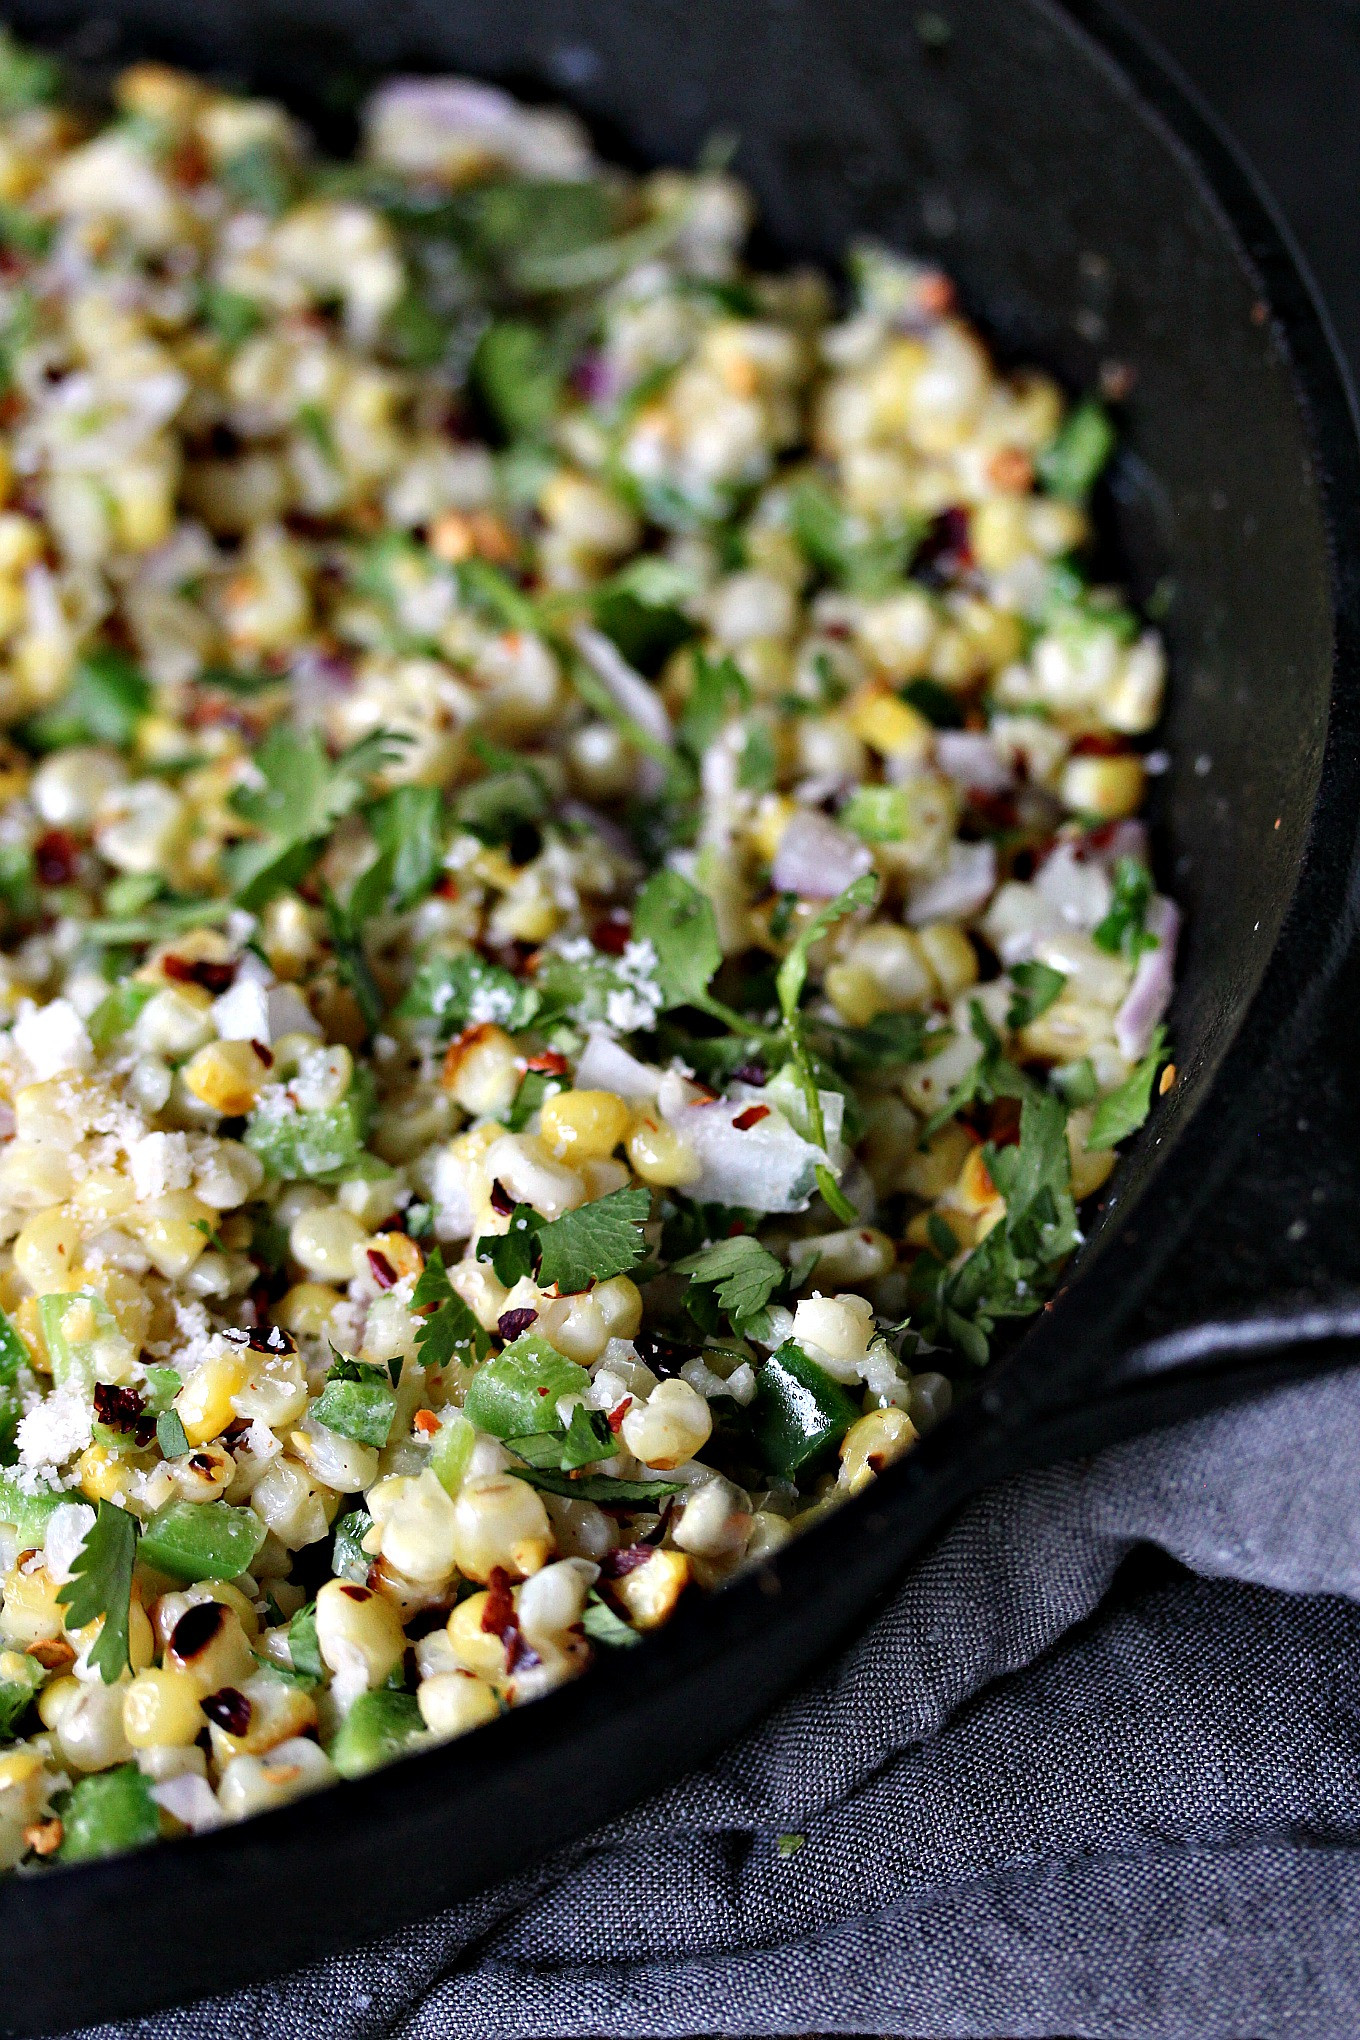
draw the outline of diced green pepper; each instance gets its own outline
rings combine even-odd
[[[339,1518],[334,1527],[332,1551],[332,1570],[335,1576],[360,1584],[365,1583],[372,1559],[362,1546],[362,1540],[373,1527],[373,1517],[365,1510],[359,1508]]]
[[[79,1388],[86,1396],[92,1392],[96,1377],[96,1350],[101,1339],[119,1336],[116,1322],[106,1303],[93,1291],[83,1290],[47,1295],[39,1299],[39,1315],[56,1386]]]
[[[243,1136],[244,1143],[257,1154],[271,1177],[284,1180],[324,1177],[353,1166],[362,1151],[372,1117],[373,1091],[367,1071],[359,1070],[346,1094],[335,1106],[304,1111],[292,1107],[284,1097],[271,1098],[250,1115]]]
[[[339,1773],[346,1778],[355,1778],[390,1761],[412,1748],[426,1733],[416,1698],[406,1693],[381,1689],[363,1693],[354,1703],[333,1740],[329,1754]]]
[[[311,1413],[315,1420],[347,1439],[380,1448],[387,1443],[396,1409],[396,1395],[378,1368],[364,1366],[362,1380],[335,1380],[328,1382]]]
[[[63,1838],[57,1859],[67,1863],[100,1859],[155,1842],[160,1832],[159,1815],[147,1781],[134,1762],[85,1777],[76,1784],[61,1811]]]
[[[464,1410],[469,1421],[477,1428],[505,1439],[558,1428],[557,1402],[563,1395],[583,1395],[590,1383],[586,1370],[557,1353],[547,1340],[527,1331],[505,1348],[501,1355],[481,1365],[465,1397]]]
[[[8,1317],[0,1310],[0,1461],[9,1456],[16,1429],[22,1414],[22,1404],[19,1385],[21,1374],[29,1365],[28,1350]]]
[[[474,1424],[460,1411],[448,1409],[442,1413],[440,1427],[432,1443],[429,1465],[449,1494],[455,1496],[463,1481],[475,1442],[476,1432]]]
[[[71,1499],[68,1493],[44,1486],[31,1493],[22,1488],[16,1473],[0,1473],[0,1522],[15,1525],[21,1549],[35,1549],[44,1545],[48,1518],[60,1504]]]
[[[0,1653],[0,1740],[12,1740],[20,1722],[45,1679],[43,1668],[31,1657],[21,1651],[7,1650]]]
[[[248,1570],[266,1538],[265,1524],[247,1507],[236,1507],[220,1501],[199,1504],[178,1500],[167,1503],[150,1518],[143,1533],[138,1556],[144,1565],[184,1582],[212,1579],[232,1580]]]
[[[797,1475],[828,1454],[861,1413],[849,1394],[791,1339],[774,1352],[759,1373],[753,1409],[755,1441],[760,1460],[771,1471],[787,1478]]]
[[[1051,493],[1070,501],[1083,501],[1108,461],[1116,443],[1115,429],[1102,406],[1092,399],[1075,406],[1052,443],[1039,455],[1037,465],[1039,476]]]

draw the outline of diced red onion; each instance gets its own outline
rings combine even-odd
[[[945,869],[940,875],[911,888],[905,917],[909,924],[915,926],[942,919],[964,920],[980,912],[992,895],[997,883],[997,863],[994,845],[989,842],[967,843],[957,841],[951,845]]]
[[[1174,987],[1174,966],[1181,914],[1172,901],[1158,894],[1150,904],[1144,925],[1157,939],[1157,948],[1145,951],[1138,959],[1130,989],[1117,1015],[1114,1028],[1116,1043],[1122,1055],[1134,1062],[1146,1055],[1155,1029],[1168,1007]]]
[[[1073,842],[1064,839],[1057,845],[1036,872],[1033,885],[1043,901],[1068,926],[1089,930],[1097,925],[1109,911],[1112,897],[1110,879],[1102,861],[1082,856]]]
[[[572,635],[576,648],[617,707],[650,738],[669,747],[674,739],[667,710],[658,693],[624,658],[613,641],[601,632],[583,624],[577,626]]]
[[[203,1832],[221,1825],[223,1816],[219,1802],[205,1778],[194,1773],[185,1773],[152,1786],[149,1794],[156,1803],[193,1832]]]
[[[936,741],[936,758],[941,770],[950,778],[966,789],[987,793],[999,793],[1009,790],[1015,783],[1012,769],[989,733],[978,731],[946,731],[939,732]]]
[[[793,892],[801,898],[826,900],[833,898],[873,867],[873,856],[863,843],[823,815],[814,811],[800,811],[791,818],[782,835],[773,861],[772,879],[775,890]]]

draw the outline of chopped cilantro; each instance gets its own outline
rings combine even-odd
[[[436,1019],[441,1037],[451,1037],[470,1024],[493,1022],[512,1034],[529,1027],[543,1003],[538,989],[517,979],[510,972],[470,951],[454,956],[437,956],[424,963],[397,1011],[402,1017]]]
[[[823,482],[810,478],[799,483],[793,494],[793,533],[810,564],[822,574],[855,595],[870,597],[883,595],[902,579],[925,531],[924,520],[906,520],[877,532],[864,527],[863,521],[850,514]]]
[[[521,320],[502,320],[489,325],[479,341],[471,363],[471,386],[502,442],[537,438],[544,434],[558,411],[564,380],[564,368],[558,354],[540,328]]]
[[[490,1349],[490,1337],[461,1297],[453,1290],[445,1268],[442,1252],[437,1246],[430,1252],[412,1295],[412,1309],[420,1313],[434,1307],[416,1335],[421,1365],[429,1368],[446,1366],[455,1361],[467,1365],[485,1358]]]
[[[1111,457],[1116,441],[1115,429],[1103,407],[1091,398],[1073,408],[1051,444],[1040,454],[1037,463],[1038,474],[1049,492],[1070,501],[1083,503]]]
[[[596,1591],[591,1590],[581,1622],[582,1631],[594,1642],[609,1648],[631,1648],[642,1642],[640,1634],[619,1615]]]
[[[182,1421],[177,1411],[172,1408],[163,1411],[157,1416],[155,1430],[158,1445],[165,1459],[175,1459],[185,1456],[190,1448]]]
[[[392,762],[408,738],[378,730],[331,761],[315,732],[301,736],[281,724],[273,729],[254,758],[264,786],[238,788],[231,798],[234,811],[258,830],[257,838],[236,846],[230,854],[230,870],[237,903],[252,910],[264,904],[276,891],[298,883],[314,865],[333,826],[359,804],[370,778]]]
[[[768,1329],[769,1319],[766,1306],[785,1277],[785,1269],[775,1255],[748,1234],[716,1242],[673,1264],[672,1272],[691,1276],[691,1291],[712,1288],[719,1306],[729,1317],[738,1336],[761,1338]]]
[[[1157,938],[1145,928],[1146,915],[1154,893],[1153,877],[1147,867],[1134,857],[1122,856],[1116,860],[1112,881],[1113,895],[1110,910],[1092,932],[1092,938],[1102,950],[1134,960],[1144,951],[1157,947]]]
[[[1112,1148],[1143,1125],[1150,1109],[1153,1084],[1159,1069],[1165,1061],[1165,1030],[1159,1026],[1148,1051],[1121,1085],[1101,1099],[1096,1108],[1085,1144],[1087,1151]]]
[[[1007,1011],[1006,1022],[1007,1028],[1015,1032],[1027,1026],[1051,1007],[1062,993],[1067,981],[1065,974],[1038,961],[1017,963],[1011,967],[1010,975],[1016,990]]]
[[[556,1284],[560,1294],[578,1293],[596,1282],[626,1273],[645,1257],[647,1246],[640,1229],[650,1216],[651,1196],[645,1188],[620,1189],[544,1224],[537,1235],[540,1252],[540,1282],[544,1287]]]
[[[54,750],[81,743],[106,744],[122,750],[131,747],[139,724],[151,709],[151,686],[137,667],[122,654],[108,648],[90,651],[78,660],[70,689],[54,707],[24,725],[24,739],[37,750]]]
[[[100,1499],[95,1520],[71,1564],[71,1578],[58,1590],[57,1601],[65,1609],[67,1626],[76,1630],[103,1618],[101,1630],[90,1653],[90,1662],[97,1667],[104,1684],[116,1684],[125,1669],[131,1669],[129,1634],[132,1577],[139,1532],[137,1520],[127,1511]]]

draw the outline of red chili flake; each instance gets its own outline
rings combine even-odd
[[[566,1075],[569,1067],[566,1057],[555,1051],[545,1050],[527,1059],[525,1065],[526,1071],[556,1075]]]
[[[967,796],[969,807],[990,831],[1010,831],[1018,826],[1018,812],[1014,796],[1007,792],[989,792],[970,787]]]
[[[634,1543],[604,1555],[600,1563],[601,1574],[607,1578],[621,1578],[648,1562],[653,1555],[653,1547],[644,1543]]]
[[[367,1262],[373,1278],[381,1290],[391,1289],[396,1284],[398,1277],[386,1255],[378,1249],[370,1248],[367,1252]]]
[[[771,1108],[761,1105],[753,1105],[746,1108],[734,1118],[733,1125],[738,1130],[749,1130],[770,1115]]]
[[[480,1626],[484,1633],[496,1635],[504,1641],[518,1626],[508,1572],[500,1567],[492,1567],[488,1581],[487,1600],[483,1609]]]
[[[1077,857],[1084,861],[1090,852],[1100,853],[1109,848],[1115,838],[1116,832],[1120,825],[1115,822],[1109,822],[1099,825],[1090,831],[1083,842],[1078,844],[1076,850]]]
[[[1108,757],[1123,754],[1128,747],[1120,738],[1101,732],[1088,732],[1077,738],[1072,746],[1073,755]]]
[[[459,899],[460,889],[456,877],[451,873],[444,873],[435,883],[433,891],[436,896],[451,900]]]
[[[216,995],[224,993],[234,981],[238,965],[233,961],[212,961],[205,959],[187,959],[172,954],[161,959],[161,967],[165,976],[173,981],[193,983]]]
[[[1017,1144],[1020,1138],[1021,1100],[1009,1097],[999,1097],[990,1106],[988,1135],[993,1144],[999,1147]]]
[[[200,1704],[209,1720],[230,1735],[237,1737],[244,1736],[249,1730],[252,1714],[252,1706],[248,1698],[236,1688],[227,1686],[203,1699]]]
[[[422,1409],[417,1411],[413,1419],[413,1429],[422,1436],[430,1437],[436,1434],[440,1427],[439,1419],[433,1411]]]
[[[253,1038],[249,1044],[266,1069],[272,1068],[275,1059],[272,1050],[265,1044]]]
[[[144,1397],[134,1388],[98,1382],[93,1388],[93,1399],[96,1417],[111,1429],[130,1430],[144,1411]]]
[[[501,1215],[508,1216],[514,1214],[515,1202],[510,1196],[499,1179],[495,1179],[491,1187],[490,1202],[493,1209]]]
[[[167,168],[173,181],[194,189],[206,182],[211,173],[211,163],[201,143],[192,135],[180,140],[171,151],[167,160]]]
[[[535,1308],[526,1306],[513,1309],[502,1314],[497,1321],[497,1333],[503,1341],[510,1342],[522,1335],[536,1321],[537,1313]]]
[[[607,955],[621,956],[632,938],[632,923],[629,914],[614,912],[598,920],[591,929],[591,941],[597,950]]]
[[[622,1425],[628,1411],[632,1406],[634,1399],[630,1396],[624,1398],[609,1412],[608,1419],[609,1428],[614,1435],[619,1435]]]
[[[69,884],[73,879],[79,850],[76,841],[68,832],[60,829],[49,829],[39,836],[34,846],[35,869],[40,882],[51,887]]]

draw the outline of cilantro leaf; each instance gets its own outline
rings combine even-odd
[[[604,1506],[636,1507],[643,1504],[655,1503],[684,1490],[686,1483],[664,1480],[634,1481],[603,1474],[594,1475],[568,1474],[544,1468],[515,1465],[506,1470],[542,1491],[578,1500],[591,1501]]]
[[[527,1028],[538,1014],[542,1001],[539,989],[522,981],[503,968],[470,951],[456,956],[436,956],[423,964],[397,1011],[404,1018],[435,1018],[442,1038],[452,1037],[473,1021],[493,1021],[513,1034]]]
[[[166,1460],[184,1457],[190,1449],[184,1426],[178,1412],[172,1408],[162,1411],[156,1418],[156,1435],[158,1446]]]
[[[1135,960],[1143,951],[1158,947],[1157,938],[1145,928],[1146,913],[1153,897],[1154,884],[1150,870],[1136,858],[1124,856],[1117,859],[1113,875],[1113,897],[1110,910],[1092,932],[1092,939],[1103,950]]]
[[[1116,431],[1106,411],[1096,400],[1090,399],[1074,407],[1056,436],[1037,458],[1038,475],[1050,493],[1069,501],[1083,503],[1112,454],[1116,441]]]
[[[363,945],[360,921],[351,904],[343,906],[329,886],[322,886],[322,899],[338,976],[354,995],[367,1033],[371,1037],[381,1025],[384,1010],[383,1002]]]
[[[937,1131],[962,1109],[975,1101],[989,1103],[1002,1096],[1024,1099],[1037,1093],[1037,1088],[1029,1077],[1003,1056],[1001,1038],[990,1024],[979,999],[969,1001],[970,1027],[983,1052],[922,1127],[922,1141],[929,1142]]]
[[[852,1074],[871,1069],[911,1064],[921,1060],[925,1049],[928,1015],[918,1011],[882,1014],[863,1027],[837,1027],[832,1035],[832,1051],[840,1063]]]
[[[617,1456],[618,1449],[605,1411],[589,1410],[581,1403],[572,1407],[570,1420],[562,1443],[561,1464],[563,1470],[569,1471]]]
[[[618,1190],[542,1225],[537,1237],[541,1256],[539,1281],[544,1288],[556,1284],[560,1294],[578,1293],[595,1282],[626,1273],[646,1256],[647,1247],[640,1228],[651,1216],[651,1196],[644,1188]]]
[[[502,442],[539,438],[552,421],[558,407],[565,379],[563,365],[545,333],[537,326],[519,319],[495,321],[485,329],[473,355],[470,370],[470,385]]]
[[[625,1621],[605,1600],[592,1589],[581,1622],[581,1628],[592,1641],[610,1648],[632,1648],[642,1641],[640,1634]]]
[[[50,750],[80,743],[100,743],[124,750],[131,745],[141,720],[150,712],[153,690],[140,670],[121,653],[108,648],[89,651],[78,660],[70,689],[55,706],[25,725],[24,736],[37,749]]]
[[[694,579],[668,559],[646,555],[630,563],[595,592],[594,615],[597,627],[612,639],[629,665],[649,679],[656,677],[674,651],[697,636],[696,627],[678,603],[696,592]]]
[[[324,1675],[324,1668],[320,1653],[315,1600],[311,1600],[295,1613],[288,1625],[289,1655],[294,1673],[319,1685]]]
[[[749,706],[751,698],[749,683],[730,655],[715,661],[698,652],[695,657],[691,692],[679,725],[680,739],[696,760],[701,760],[732,712]]]
[[[1067,982],[1066,974],[1038,961],[1017,963],[1011,967],[1010,975],[1016,990],[1007,1011],[1006,1022],[1008,1029],[1018,1032],[1051,1007],[1061,994]]]
[[[776,985],[788,1048],[804,1095],[813,1143],[825,1152],[827,1144],[824,1119],[813,1063],[800,1018],[799,1007],[808,972],[810,950],[842,917],[875,905],[880,887],[875,873],[865,873],[824,906],[802,930],[777,971]],[[819,1169],[818,1180],[824,1196],[827,1188]]]
[[[67,1626],[79,1629],[103,1617],[103,1625],[89,1657],[105,1684],[116,1684],[124,1669],[131,1669],[129,1631],[132,1578],[140,1526],[131,1514],[102,1499],[98,1504],[97,1515],[71,1565],[71,1578],[58,1590],[57,1601],[66,1611]]]
[[[484,1359],[490,1350],[490,1337],[462,1298],[454,1291],[446,1273],[442,1252],[437,1246],[430,1252],[412,1295],[412,1310],[419,1312],[435,1306],[433,1314],[425,1320],[417,1334],[417,1348],[422,1366],[443,1367],[456,1360],[466,1365]]]
[[[656,976],[664,995],[667,1008],[704,1002],[708,987],[723,958],[712,903],[706,895],[675,871],[661,870],[651,876],[638,894],[633,913],[634,939],[650,941],[657,955]]]
[[[1101,1099],[1095,1110],[1085,1144],[1087,1152],[1114,1146],[1142,1126],[1150,1109],[1154,1079],[1165,1060],[1165,1030],[1158,1026],[1147,1054],[1120,1086]]]
[[[760,1338],[768,1328],[768,1314],[765,1307],[785,1276],[785,1268],[772,1252],[749,1234],[718,1241],[673,1264],[672,1272],[691,1275],[691,1289],[713,1286],[719,1306],[726,1312],[739,1335]]]
[[[438,788],[403,784],[369,808],[367,820],[381,851],[391,860],[386,881],[394,910],[404,912],[428,894],[438,879],[444,850],[441,826],[441,800]]]
[[[517,1203],[510,1214],[505,1234],[482,1235],[477,1239],[475,1259],[490,1262],[497,1277],[507,1289],[524,1277],[534,1275],[538,1265],[537,1237],[545,1222],[529,1204]]]
[[[404,734],[377,730],[331,761],[315,731],[302,736],[280,724],[269,733],[255,760],[264,785],[237,788],[230,801],[235,812],[259,832],[257,838],[235,846],[230,855],[230,869],[237,903],[252,910],[265,903],[275,891],[298,882],[310,870],[334,825],[358,805],[371,776],[391,763],[408,739]]]
[[[902,579],[926,529],[924,519],[906,520],[876,533],[848,511],[821,481],[809,477],[794,489],[792,505],[794,536],[812,567],[853,594],[869,597],[882,595]]]

